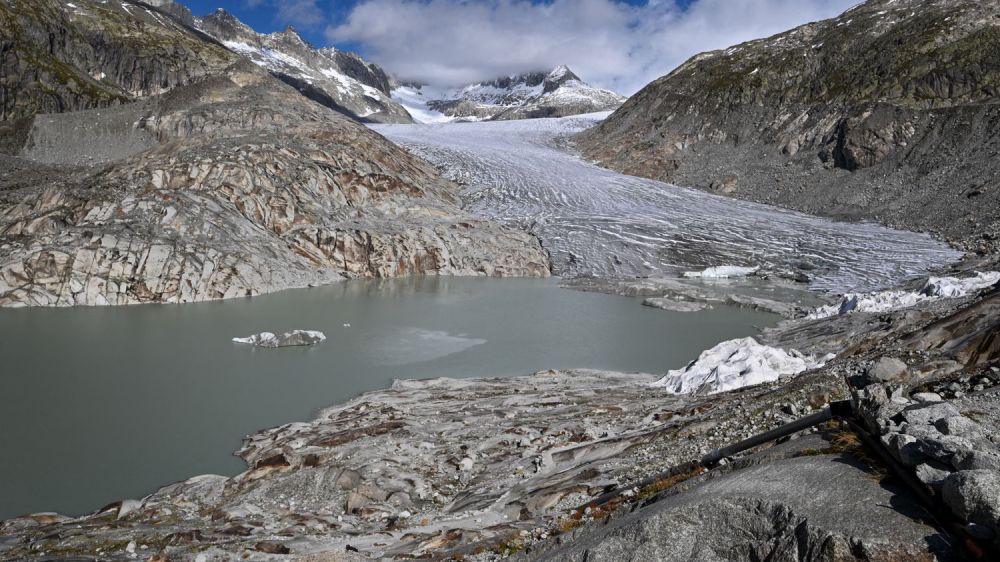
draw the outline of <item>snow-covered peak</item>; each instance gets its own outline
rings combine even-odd
[[[626,98],[613,92],[596,88],[585,83],[565,65],[560,65],[548,72],[532,72],[510,75],[451,89],[441,89],[412,84],[400,86],[393,90],[393,96],[418,120],[424,122],[442,122],[460,120],[520,119],[538,117],[553,117],[612,110],[622,104]]]
[[[566,65],[558,65],[548,74],[547,78],[550,80],[558,80],[562,78],[568,74],[573,74]]]
[[[390,79],[382,69],[365,61],[358,55],[334,49],[317,49],[304,40],[291,25],[282,31],[266,34],[258,33],[225,10],[221,9],[202,18],[196,18],[194,23],[197,28],[215,38],[228,48],[246,57],[315,101],[356,118],[367,121],[397,123],[411,122],[412,118],[390,95]]]

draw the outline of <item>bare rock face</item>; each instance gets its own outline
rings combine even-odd
[[[5,78],[0,84],[0,121],[47,113],[117,105],[137,98],[158,94],[222,70],[234,62],[237,56],[223,47],[195,35],[179,20],[130,0],[107,2],[88,0],[70,3],[53,0],[11,0],[0,5],[0,74]]]
[[[979,252],[993,251],[1000,218],[1000,191],[995,187],[999,82],[992,54],[1000,43],[1000,8],[996,3],[971,0],[870,0],[831,20],[808,24],[770,38],[753,41],[724,50],[700,54],[641,90],[602,124],[578,138],[585,154],[616,170],[818,214],[849,219],[876,219],[893,226],[931,231]]]
[[[412,274],[501,275],[548,275],[547,258],[534,237],[470,217],[461,210],[455,185],[440,178],[436,170],[357,123],[311,101],[250,62],[232,57],[188,28],[177,28],[186,40],[230,62],[226,67],[164,93],[119,107],[37,117],[25,136],[19,158],[4,158],[9,172],[0,179],[0,305],[88,305],[194,301],[252,295],[280,289],[326,283],[350,277],[386,277]],[[80,2],[81,9],[103,10],[101,3]],[[175,31],[173,21],[157,13],[164,26]],[[159,29],[149,22],[140,29]]]
[[[195,27],[215,38],[228,48],[266,69],[279,79],[291,85],[315,101],[351,117],[367,122],[394,123],[411,123],[412,119],[405,109],[392,99],[390,93],[390,78],[380,67],[364,60],[357,54],[330,48],[317,49],[308,43],[292,28],[269,34],[259,34],[225,10],[219,9],[211,14],[194,20]]]

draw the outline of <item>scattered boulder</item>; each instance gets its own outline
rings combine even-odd
[[[966,470],[951,474],[942,484],[942,498],[946,505],[954,511],[957,515],[970,522],[987,526],[996,533],[1000,528],[1000,472],[992,470]]]
[[[915,469],[915,473],[918,479],[925,484],[934,487],[940,486],[951,474],[949,467],[932,461],[917,465]]]
[[[890,357],[881,357],[867,373],[868,380],[873,383],[905,383],[909,378],[909,370],[907,364],[898,359]]]
[[[939,403],[922,403],[906,407],[902,413],[903,417],[907,423],[914,425],[934,425],[938,420],[961,415],[955,407],[948,403],[941,402]]]
[[[981,431],[980,425],[967,417],[959,415],[940,419],[935,422],[935,426],[943,435],[972,436],[978,435]]]

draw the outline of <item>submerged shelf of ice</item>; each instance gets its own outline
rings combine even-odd
[[[839,292],[873,290],[925,273],[928,269],[958,260],[960,254],[926,235],[893,230],[872,224],[846,224],[618,173],[590,164],[563,146],[559,139],[590,126],[603,114],[556,119],[421,125],[381,125],[374,129],[438,165],[465,186],[463,193],[470,212],[524,228],[538,236],[552,256],[555,274],[567,277],[586,275],[613,277],[669,275],[716,266],[806,269],[814,288]]]

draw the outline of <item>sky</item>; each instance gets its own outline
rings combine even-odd
[[[649,82],[669,72],[695,54],[778,33],[804,23],[837,16],[859,0],[180,0],[200,16],[222,7],[260,32],[280,31],[290,24],[313,45],[353,50],[400,78],[444,87],[454,86],[515,73],[548,69],[564,63],[588,83],[630,95]]]

